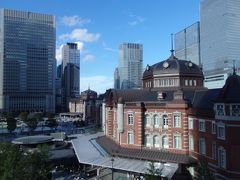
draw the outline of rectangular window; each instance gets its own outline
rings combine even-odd
[[[163,128],[168,128],[168,116],[169,115],[165,114],[162,116],[163,122]]]
[[[212,145],[212,158],[215,159],[216,159],[216,149],[217,151],[216,146],[216,142],[213,142]]]
[[[206,148],[205,139],[204,138],[200,138],[199,141],[199,153],[203,155],[206,155]]]
[[[240,105],[232,105],[232,116],[240,116]]]
[[[128,123],[129,125],[133,125],[133,113],[128,113]]]
[[[175,135],[174,138],[174,148],[177,149],[181,149],[181,136],[179,135]]]
[[[174,123],[174,128],[180,128],[181,126],[181,118],[179,114],[175,114],[173,115]]]
[[[134,135],[133,137],[133,132],[128,132],[128,144],[133,144],[134,142],[134,138],[133,140]]]
[[[218,104],[216,108],[217,111],[217,115],[221,115],[219,116],[224,115],[224,105],[220,105]]]
[[[205,132],[205,120],[199,120],[199,131]]]
[[[214,122],[212,122],[212,134],[216,134],[216,123]]]
[[[218,150],[218,161],[219,167],[224,168],[226,168],[226,152],[221,146]]]
[[[189,150],[194,150],[194,143],[193,136],[191,134],[189,137]]]
[[[188,119],[188,125],[189,129],[193,129],[193,120],[190,116]]]
[[[222,139],[225,140],[225,126],[223,125],[218,125],[217,128],[217,135],[218,139]]]
[[[188,80],[185,80],[185,86],[188,86]]]

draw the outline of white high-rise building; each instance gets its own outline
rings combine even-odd
[[[205,77],[205,86],[209,88],[218,88],[223,86],[228,75],[232,73],[233,62],[235,61],[237,69],[238,70],[240,63],[240,0],[202,0],[200,8],[200,36],[201,60]]]
[[[118,68],[119,74],[119,87],[122,89],[126,89],[141,88],[142,86],[143,63],[143,47],[141,44],[131,43],[124,43],[120,45],[119,50],[119,64]]]

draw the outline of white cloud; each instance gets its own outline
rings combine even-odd
[[[88,54],[83,57],[83,62],[91,62],[95,61],[95,56],[91,54]]]
[[[61,21],[64,25],[69,26],[77,26],[75,25],[84,26],[82,25],[87,24],[91,22],[91,20],[89,19],[85,19],[80,17],[76,15],[74,16],[63,16],[61,19]]]
[[[84,43],[80,41],[77,41],[73,43],[77,43],[78,48],[80,51],[81,53],[84,49]]]
[[[139,24],[144,22],[145,20],[145,18],[143,17],[132,14],[128,15],[131,16],[129,17],[133,19],[133,20],[127,23],[131,26],[135,26]]]
[[[107,45],[103,40],[102,45],[104,49],[104,50],[113,52],[117,52],[117,49],[113,49],[113,48],[107,46]]]
[[[90,89],[95,91],[99,93],[105,93],[106,90],[110,88],[113,88],[113,78],[107,77],[108,76],[99,75],[95,75],[97,76],[81,77],[80,78],[80,90],[81,92],[88,89],[89,86],[90,88]]]
[[[56,52],[57,65],[61,64],[62,60],[62,51],[63,43],[61,46],[57,47]]]
[[[100,37],[100,33],[89,33],[87,29],[77,28],[79,29],[74,29],[71,33],[67,34],[64,34],[60,35],[59,39],[62,40],[66,40],[66,39],[79,41],[86,42],[92,42],[97,41]]]

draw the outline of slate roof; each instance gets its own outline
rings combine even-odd
[[[150,77],[154,75],[160,75],[167,74],[165,75],[172,74],[187,75],[203,77],[203,74],[201,68],[197,65],[190,61],[185,60],[181,60],[177,58],[173,55],[171,55],[168,59],[157,63],[147,68],[146,69],[143,74],[143,79]],[[167,64],[167,66],[163,66],[166,64]]]
[[[194,158],[188,155],[182,154],[171,153],[167,151],[159,150],[152,150],[144,148],[142,149],[137,149],[120,147],[119,145],[109,138],[105,136],[101,136],[103,137],[97,137],[96,142],[110,154],[113,156],[131,158],[145,160],[151,161],[166,162],[174,163],[189,164],[193,164],[197,162]]]
[[[218,97],[217,96],[216,102],[233,103],[240,103],[240,76],[239,76],[234,73],[234,74],[228,77],[224,86],[221,90]]]

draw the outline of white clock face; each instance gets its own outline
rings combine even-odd
[[[190,67],[192,67],[193,65],[190,61],[188,65]]]
[[[169,67],[169,63],[168,62],[164,62],[163,65],[164,68],[168,68]]]

